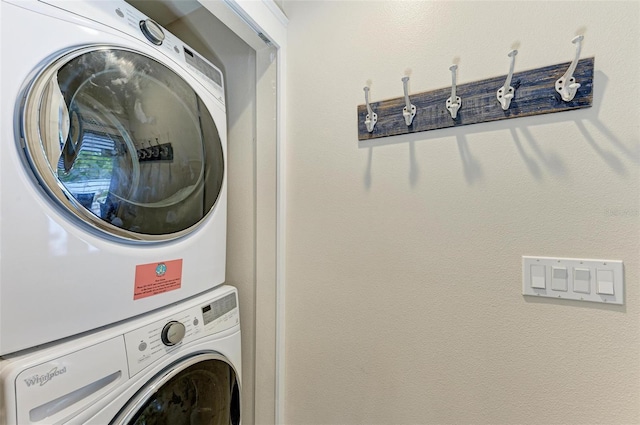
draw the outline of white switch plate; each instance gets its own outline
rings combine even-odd
[[[522,256],[522,271],[523,275],[522,286],[523,295],[566,299],[624,305],[624,281],[623,262],[616,260],[602,260],[561,258]],[[564,278],[564,273],[561,269],[566,269],[566,286],[557,281]],[[552,282],[540,288],[540,281]],[[607,292],[613,291],[613,295],[597,293],[602,291]],[[541,270],[544,270],[544,278],[540,277]],[[602,282],[597,281],[599,272]]]

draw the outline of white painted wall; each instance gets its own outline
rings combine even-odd
[[[531,424],[640,423],[640,298],[639,283],[640,222],[638,70],[640,66],[640,2],[367,2],[288,1],[284,6],[290,21],[288,29],[287,209],[286,424]],[[401,76],[410,71],[412,93],[449,86],[451,61],[459,57],[458,81],[464,83],[507,73],[507,51],[518,44],[517,71],[568,61],[575,53],[570,41],[577,32],[585,34],[583,57],[596,56],[594,106],[590,109],[421,133],[358,144],[355,106],[364,102],[362,87],[370,80],[372,101],[402,96]],[[619,259],[626,263],[626,305],[622,306],[526,298],[521,295],[521,255]]]

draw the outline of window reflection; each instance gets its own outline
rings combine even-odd
[[[113,138],[106,135],[88,132],[83,135],[82,147],[73,167],[66,173],[62,156],[58,163],[58,178],[81,205],[99,217],[108,219],[105,208],[106,200],[110,189],[114,168],[114,158],[117,152]]]
[[[54,256],[66,256],[68,253],[68,237],[67,232],[55,221],[49,218],[48,223],[48,236],[49,252]]]

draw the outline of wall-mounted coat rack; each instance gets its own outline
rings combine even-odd
[[[454,86],[410,95],[410,104],[415,107],[415,114],[410,125],[406,122],[403,110],[407,103],[406,96],[358,106],[358,140],[368,140],[384,137],[500,120],[558,112],[589,107],[592,105],[593,97],[594,58],[579,59],[581,37],[576,37],[573,41],[576,46],[576,59],[572,62],[563,63],[520,72],[513,73],[513,66],[517,51],[510,52],[511,66],[509,74],[502,76],[455,86],[455,67],[451,68]],[[453,113],[451,106],[452,95],[456,97],[460,103]],[[376,119],[375,126],[371,125],[373,115]],[[369,125],[365,124],[369,113]],[[500,98],[506,93],[507,100]]]

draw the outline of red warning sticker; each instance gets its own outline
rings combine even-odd
[[[136,266],[134,293],[134,300],[137,300],[181,288],[182,268],[182,259],[139,265]]]

